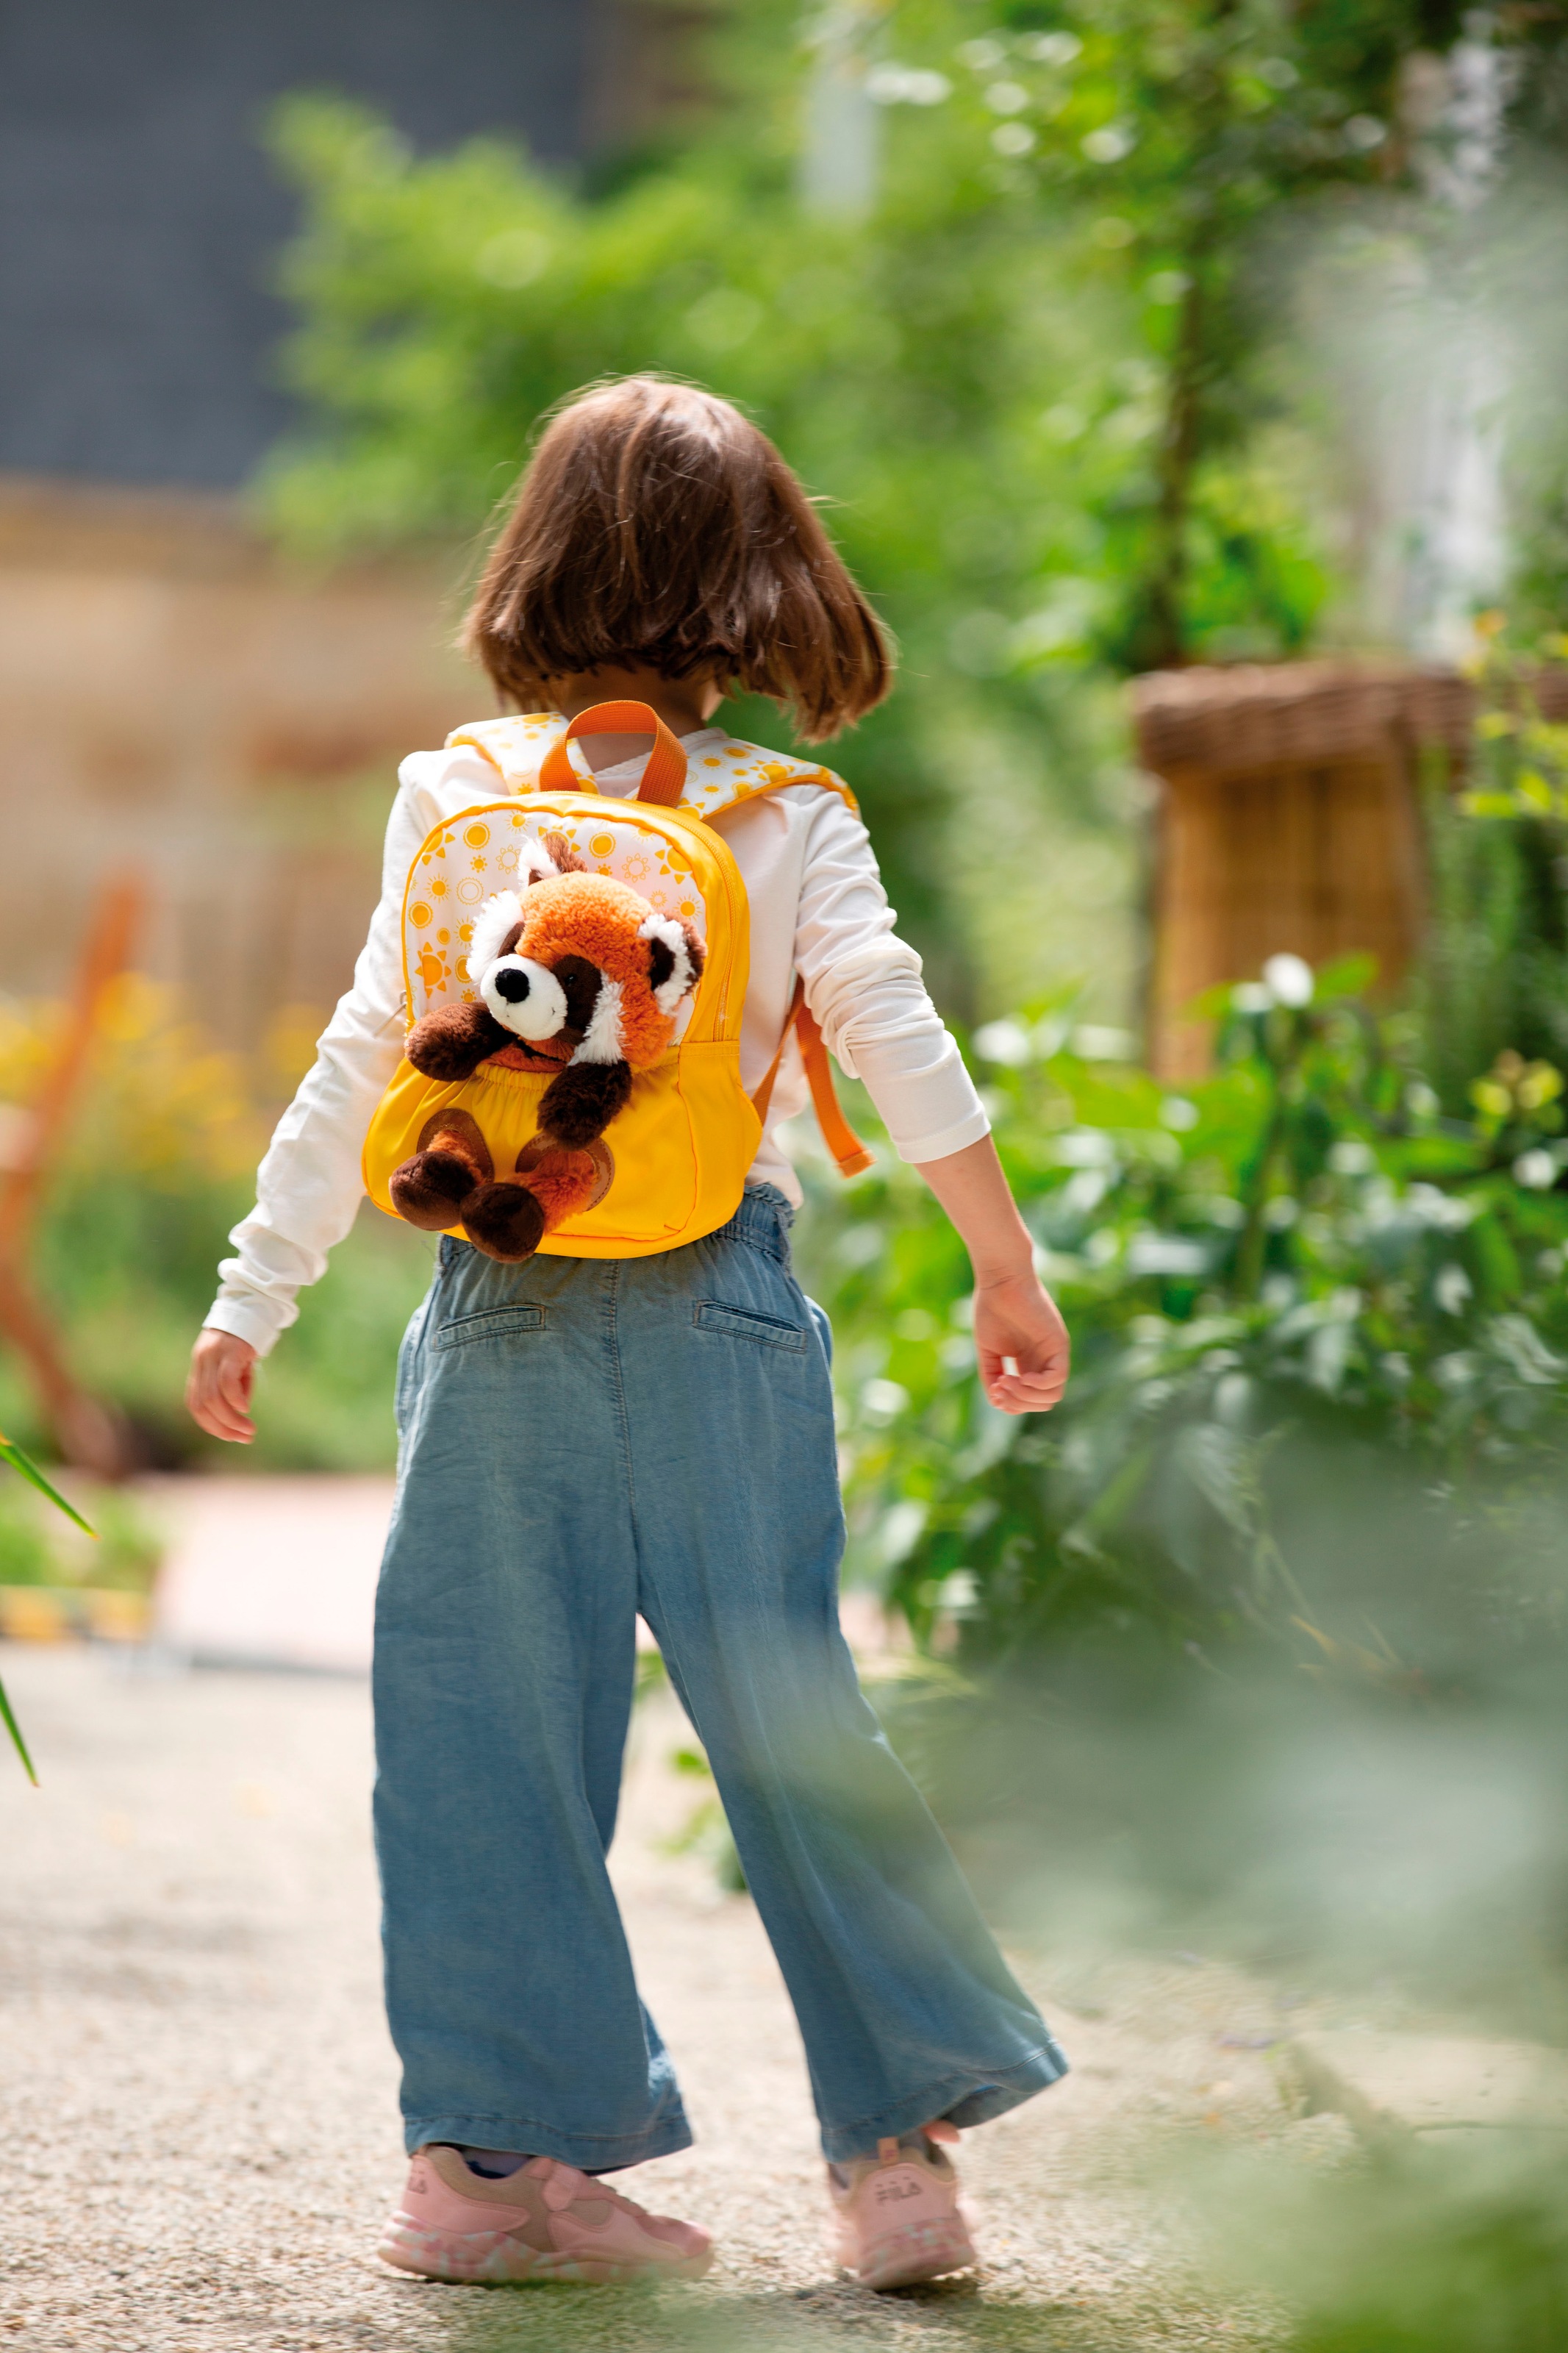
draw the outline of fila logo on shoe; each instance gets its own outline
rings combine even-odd
[[[911,2172],[901,2170],[879,2179],[874,2179],[874,2193],[877,2202],[881,2203],[900,2201],[921,2194],[922,2184]]]
[[[407,2193],[413,2195],[428,2195],[429,2186],[428,2175],[422,2168],[411,2171],[407,2184]]]

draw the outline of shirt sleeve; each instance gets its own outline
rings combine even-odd
[[[795,967],[805,981],[806,1002],[842,1070],[864,1082],[901,1160],[918,1164],[947,1157],[988,1134],[991,1124],[961,1054],[924,987],[921,958],[899,936],[865,826],[838,795],[816,796],[805,857],[795,940]]]
[[[441,814],[430,787],[472,765],[475,799],[493,791],[495,777],[476,754],[426,754],[405,760],[385,839],[382,892],[353,978],[319,1043],[316,1060],[279,1124],[258,1171],[257,1206],[229,1236],[236,1254],[220,1263],[220,1290],[205,1323],[242,1338],[264,1356],[298,1315],[297,1294],[324,1273],[329,1251],[352,1228],[363,1195],[362,1150],[373,1114],[403,1052],[402,905],[408,871],[420,845]]]

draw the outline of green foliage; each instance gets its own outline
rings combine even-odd
[[[0,1585],[46,1585],[55,1580],[55,1561],[47,1526],[16,1482],[7,1482],[0,1486]]]
[[[747,1883],[705,1752],[699,1748],[681,1746],[671,1754],[668,1764],[676,1773],[706,1785],[706,1793],[698,1799],[679,1829],[665,1841],[666,1851],[676,1855],[695,1855],[708,1862],[718,1884],[725,1894],[746,1894]]]
[[[16,1512],[16,1493],[8,1486],[0,1490],[0,1581],[5,1581],[5,1571],[9,1567],[13,1582],[39,1582],[39,1570],[51,1556],[47,1535],[36,1523],[39,1497],[89,1539],[95,1533],[75,1506],[61,1495],[24,1449],[11,1439],[0,1437],[0,1457],[25,1482],[22,1493],[26,1500],[22,1513]],[[29,1781],[38,1786],[30,1754],[4,1686],[0,1683],[0,1717]],[[115,1567],[124,1568],[126,1549],[123,1541],[118,1548]],[[119,1515],[121,1532],[129,1527],[125,1514]],[[33,1527],[28,1528],[26,1505],[32,1505]]]
[[[510,485],[540,415],[603,373],[652,367],[703,381],[748,406],[832,509],[834,528],[903,644],[901,691],[838,755],[866,809],[895,902],[944,1005],[968,1017],[1068,979],[1093,959],[1103,1009],[1125,1010],[1134,982],[1123,720],[1093,681],[1158,659],[1269,658],[1307,649],[1336,582],[1303,353],[1287,314],[1293,263],[1321,221],[1353,220],[1409,247],[1410,269],[1446,272],[1442,240],[1424,248],[1418,163],[1448,132],[1413,132],[1397,100],[1407,62],[1448,48],[1468,21],[1455,0],[1383,0],[1301,10],[1282,0],[908,0],[801,18],[793,0],[710,11],[707,112],[571,185],[494,140],[421,161],[364,111],[305,97],[279,111],[273,137],[306,213],[282,276],[300,322],[286,358],[309,427],[278,453],[260,488],[273,526],[306,553],[473,535]],[[878,201],[866,219],[805,212],[795,184],[819,51],[858,42],[880,159]],[[1517,10],[1488,23],[1516,79],[1515,115],[1542,137],[1555,15]],[[1016,854],[1001,879],[971,855],[963,815],[982,790]],[[1559,371],[1547,369],[1528,438],[1557,431]],[[781,742],[776,713],[744,706],[740,729]]]
[[[164,1549],[164,1532],[138,1496],[111,1487],[96,1485],[85,1493],[79,1481],[72,1483],[91,1524],[78,1518],[76,1528],[62,1524],[58,1513],[39,1493],[8,1481],[0,1485],[0,1586],[81,1588],[143,1594],[150,1591]],[[63,1506],[75,1518],[74,1507]]]
[[[82,1095],[47,1189],[30,1272],[79,1379],[131,1417],[153,1465],[235,1459],[234,1451],[202,1437],[181,1403],[192,1341],[212,1300],[228,1232],[254,1201],[254,1168],[265,1144],[279,1080],[291,1081],[298,1063],[283,1071],[218,1051],[167,991],[132,975],[117,987]],[[258,1468],[344,1470],[390,1466],[396,1450],[391,1407],[392,1370],[402,1329],[430,1278],[429,1245],[368,1207],[259,1376],[265,1405],[256,1443],[244,1459]],[[25,1115],[46,1062],[61,1009],[49,1004],[0,1004],[0,1100]],[[22,1365],[9,1352],[0,1361],[0,1426],[39,1452],[48,1437]]]
[[[997,0],[915,0],[860,12],[866,88],[878,101],[880,193],[868,221],[802,215],[794,182],[815,46],[841,34],[769,0],[718,9],[708,62],[716,103],[688,136],[575,193],[492,141],[421,164],[366,112],[318,100],[294,100],[278,116],[276,150],[308,206],[284,281],[304,321],[289,364],[315,419],[311,438],[282,453],[267,489],[272,517],[296,543],[322,548],[472,529],[508,484],[535,419],[555,399],[600,374],[652,367],[708,380],[751,406],[812,483],[838,498],[847,549],[918,655],[998,677],[1085,652],[1134,667],[1192,654],[1292,650],[1306,639],[1330,585],[1305,501],[1268,458],[1266,429],[1289,406],[1259,361],[1283,323],[1258,233],[1328,195],[1406,185],[1411,157],[1392,108],[1401,61],[1458,37],[1458,0],[1300,10],[1276,0],[1128,0],[1040,9]],[[1538,30],[1522,19],[1500,33],[1532,54]],[[944,641],[968,613],[996,626],[972,628],[951,656]]]
[[[1503,1086],[1514,1085],[1525,1062],[1568,1064],[1568,726],[1542,713],[1542,665],[1562,664],[1568,642],[1559,632],[1521,649],[1498,615],[1484,617],[1476,674],[1481,703],[1464,791],[1456,798],[1446,773],[1434,774],[1427,795],[1427,836],[1434,903],[1417,988],[1430,1075],[1447,1110],[1461,1113],[1470,1106],[1474,1081],[1500,1059]]]
[[[0,1683],[0,1718],[30,1782],[37,1788],[37,1778],[27,1746],[4,1687]]]
[[[1275,2244],[1272,2285],[1285,2281],[1302,2316],[1287,2339],[1292,2353],[1554,2353],[1568,2337],[1568,2234],[1564,2233],[1562,2167],[1551,2135],[1526,2136],[1517,2147],[1479,2151],[1458,2147],[1389,2152],[1380,2163],[1354,2165],[1343,2179],[1300,2190],[1271,2218]],[[1454,2143],[1502,2136],[1442,2136]]]
[[[969,1664],[1135,1635],[1215,1655],[1244,1638],[1380,1678],[1455,1672],[1478,1641],[1527,1644],[1563,1615],[1550,1539],[1568,1440],[1568,1199],[1556,1094],[1542,1082],[1462,1121],[1447,1117],[1416,1065],[1413,1028],[1367,1011],[1352,968],[1312,977],[1295,958],[1273,959],[1268,979],[1223,995],[1219,1069],[1176,1097],[1134,1069],[1086,1061],[1049,1009],[979,1033],[1001,1155],[1075,1335],[1076,1367],[1066,1402],[1050,1417],[1004,1418],[984,1401],[973,1367],[963,1249],[910,1175],[885,1166],[856,1186],[852,1217],[835,1217],[815,1176],[803,1262],[837,1324],[856,1569],[882,1577],[922,1641],[950,1643]]]
[[[1446,0],[1300,10],[1277,0],[1118,0],[1111,7],[1012,5],[1012,0],[909,0],[802,21],[793,0],[712,11],[706,113],[572,185],[494,140],[417,161],[383,122],[341,102],[296,97],[275,118],[275,152],[305,203],[282,279],[300,322],[285,362],[309,421],[266,470],[261,505],[288,543],[315,556],[422,539],[472,543],[551,405],[602,374],[651,368],[705,382],[748,406],[830,507],[834,530],[902,643],[900,692],[836,755],[863,803],[896,906],[945,1007],[971,1018],[1094,968],[1102,1012],[1124,1013],[1136,982],[1124,717],[1099,681],[1157,659],[1276,658],[1306,649],[1337,584],[1287,297],[1302,221],[1337,205],[1413,220],[1412,152],[1394,103],[1402,60],[1455,39],[1461,12]],[[817,50],[848,26],[860,47],[880,160],[877,203],[866,219],[804,211],[795,181]],[[980,791],[1015,853],[1004,876],[973,854],[964,813]],[[1550,29],[1521,16],[1489,35],[1533,58]],[[768,743],[786,741],[776,712],[746,703],[734,723]]]
[[[182,1182],[128,1178],[110,1218],[102,1217],[102,1188],[65,1183],[46,1214],[39,1282],[60,1321],[72,1364],[87,1387],[131,1414],[152,1463],[171,1468],[203,1461],[264,1471],[390,1469],[396,1454],[392,1407],[393,1367],[403,1329],[431,1279],[428,1244],[366,1204],[348,1239],[334,1250],[326,1275],[301,1300],[300,1318],[258,1372],[259,1415],[257,1440],[242,1455],[202,1436],[181,1404],[191,1345],[214,1296],[228,1232],[253,1203],[254,1178],[205,1184],[193,1175]],[[0,1368],[0,1409],[40,1448],[47,1442],[20,1367],[10,1358]]]
[[[962,44],[960,100],[1017,183],[1068,198],[1087,224],[1091,261],[1134,305],[1152,367],[1154,429],[1145,467],[1102,507],[1119,588],[1106,648],[1133,670],[1205,655],[1296,649],[1327,592],[1321,560],[1300,522],[1257,503],[1247,527],[1237,530],[1233,459],[1278,406],[1257,364],[1261,345],[1279,332],[1279,311],[1262,299],[1254,261],[1258,230],[1288,206],[1298,209],[1323,192],[1403,175],[1404,163],[1386,116],[1398,61],[1415,46],[1444,45],[1458,31],[1460,9],[1440,4],[1418,14],[1399,1],[1345,12],[1294,9],[1283,1],[1100,0],[1051,11],[1049,29],[1038,29],[1034,10],[1013,12],[1018,26]]]
[[[1137,350],[1131,325],[1096,294],[1070,295],[1062,238],[1042,234],[1036,206],[987,187],[984,150],[954,119],[900,125],[876,227],[801,218],[777,143],[739,137],[731,121],[667,166],[586,201],[492,142],[416,164],[373,121],[350,108],[303,100],[279,117],[280,153],[306,196],[307,226],[289,261],[286,284],[303,319],[289,366],[313,416],[311,438],[281,453],[262,487],[268,514],[290,543],[310,552],[475,530],[511,482],[541,413],[602,374],[651,368],[708,381],[756,414],[815,490],[830,497],[835,533],[900,638],[905,687],[837,755],[867,809],[895,902],[945,994],[961,1003],[972,981],[954,910],[949,814],[986,775],[1009,767],[1022,802],[1054,797],[1068,827],[1093,841],[1110,835],[1121,743],[1060,687],[1061,660],[1082,658],[1096,602],[1100,534],[1081,509],[1086,471],[1109,488],[1136,465],[1149,423],[1123,365]],[[1074,392],[1089,444],[1042,428],[1041,410]],[[766,742],[787,744],[787,729],[766,705],[743,703],[733,723]]]
[[[254,1200],[254,1178],[205,1183],[193,1171],[183,1181],[129,1176],[109,1205],[100,1181],[65,1182],[47,1208],[37,1266],[39,1287],[59,1324],[69,1360],[87,1387],[130,1414],[153,1466],[176,1467],[201,1460],[237,1468],[236,1452],[201,1436],[181,1404],[192,1342],[212,1301],[228,1232]],[[393,1365],[403,1327],[430,1280],[430,1255],[419,1240],[367,1207],[348,1239],[334,1251],[327,1275],[302,1300],[300,1319],[258,1373],[263,1409],[256,1442],[244,1455],[244,1467],[275,1471],[390,1469],[396,1448],[391,1405]],[[0,1364],[0,1414],[38,1451],[47,1451],[47,1436],[21,1365],[9,1355]]]
[[[867,59],[882,155],[879,203],[868,220],[803,214],[794,182],[811,58],[792,5],[720,10],[713,67],[721,100],[687,142],[574,190],[494,141],[420,161],[363,110],[297,98],[277,116],[276,149],[306,208],[283,278],[301,323],[287,359],[310,428],[278,454],[260,488],[273,526],[308,554],[473,533],[510,485],[541,413],[599,375],[649,367],[703,381],[749,407],[831,508],[832,527],[902,643],[901,691],[837,755],[865,807],[894,900],[944,1002],[963,1013],[1066,978],[1087,962],[1084,876],[1094,872],[1099,987],[1109,1008],[1131,992],[1132,876],[1123,830],[1124,723],[1088,679],[1158,656],[1162,610],[1188,652],[1266,658],[1308,645],[1331,578],[1275,391],[1253,359],[1280,321],[1244,286],[1246,240],[1269,210],[1331,180],[1366,181],[1373,151],[1342,133],[1413,26],[1387,10],[1358,45],[1271,4],[1237,10],[1137,6],[1052,17],[970,0],[910,0],[879,15]],[[963,811],[984,789],[1022,852],[1004,885],[1010,922],[992,920],[996,884],[965,861]],[[784,740],[776,714],[745,705],[735,723],[767,741]],[[1035,942],[1023,974],[998,939]]]

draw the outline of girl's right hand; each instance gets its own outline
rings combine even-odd
[[[209,1434],[227,1441],[249,1444],[256,1434],[249,1410],[257,1351],[250,1344],[224,1331],[208,1327],[202,1330],[195,1345],[185,1395],[186,1407],[200,1427]]]

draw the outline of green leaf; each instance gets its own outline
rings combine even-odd
[[[0,1460],[8,1462],[26,1480],[91,1538],[97,1539],[97,1533],[75,1508],[49,1482],[38,1467],[20,1446],[0,1434]]]
[[[1377,956],[1364,952],[1341,956],[1321,967],[1317,976],[1317,997],[1320,1003],[1325,1003],[1338,997],[1358,997],[1365,995],[1377,979],[1379,967]]]
[[[1512,793],[1500,791],[1478,791],[1463,794],[1459,805],[1466,815],[1486,818],[1506,818],[1518,815],[1518,804]]]
[[[0,1718],[5,1724],[31,1783],[36,1788],[38,1785],[37,1777],[24,1738],[9,1703],[4,1685],[0,1683]]]
[[[85,1533],[96,1540],[97,1532],[56,1489],[24,1449],[9,1439],[0,1435],[0,1459],[11,1464],[20,1475],[42,1493]],[[38,1786],[37,1774],[24,1738],[4,1688],[0,1683],[0,1715],[33,1786]]]

